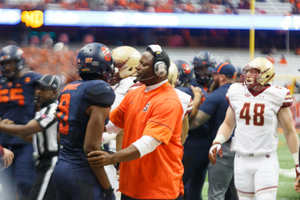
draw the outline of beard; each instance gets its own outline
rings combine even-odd
[[[219,86],[219,81],[217,78],[216,81],[215,79],[210,87],[210,92],[212,92],[218,88]]]

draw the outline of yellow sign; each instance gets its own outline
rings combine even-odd
[[[31,26],[33,28],[37,28],[43,25],[43,12],[39,10],[36,10],[32,11],[23,11],[21,15],[21,21],[25,23],[27,27]]]

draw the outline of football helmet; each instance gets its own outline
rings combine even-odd
[[[194,72],[196,80],[200,85],[205,85],[209,83],[212,79],[212,74],[210,70],[207,68],[210,67],[215,68],[216,64],[216,60],[215,58],[210,52],[206,51],[200,51],[194,58],[192,63],[194,67]]]
[[[112,72],[112,67],[111,69],[112,62],[112,58],[111,53],[108,47],[103,44],[99,43],[90,43],[82,47],[77,56],[77,65],[79,76],[84,80],[91,80],[99,76],[99,75],[102,76],[105,81],[108,82],[111,80]]]
[[[135,49],[135,48],[128,46],[122,46],[116,48],[112,50],[113,66],[113,76],[111,82],[112,86],[113,85],[117,83],[122,79],[135,75],[136,71],[136,67],[139,63],[141,56],[140,52]]]
[[[273,81],[275,74],[274,66],[273,65],[268,59],[264,58],[258,57],[249,62],[246,66],[242,71],[242,75],[241,76],[242,82],[246,85],[248,89],[251,89],[257,86],[258,85],[267,85],[271,83]],[[259,72],[259,74],[255,76],[246,73],[253,69],[257,69]],[[250,80],[250,82],[248,78],[252,79]]]
[[[177,67],[174,62],[170,61],[170,66],[168,70],[168,82],[174,87],[175,87],[177,82],[178,76],[178,71]]]
[[[3,48],[0,53],[0,69],[3,76],[4,77],[10,80],[11,79],[13,79],[17,73],[21,71],[24,67],[25,63],[25,55],[22,49],[19,47],[15,45],[8,45]],[[15,68],[13,70],[9,70],[9,66],[11,66]],[[9,61],[14,61],[14,63],[10,64],[6,63]]]
[[[183,60],[176,60],[174,62],[178,69],[178,77],[176,86],[184,86],[184,84],[191,82],[193,80],[194,72],[193,66],[192,66],[187,62]]]

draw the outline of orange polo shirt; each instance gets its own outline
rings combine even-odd
[[[110,113],[110,120],[117,126],[124,129],[124,134],[122,148],[126,148],[144,135],[148,135],[162,141],[162,144],[157,147],[154,151],[146,155],[141,158],[126,162],[121,163],[120,168],[119,190],[124,194],[133,198],[142,199],[174,199],[178,197],[180,193],[183,194],[183,185],[181,179],[184,171],[182,163],[183,147],[181,144],[181,135],[183,110],[179,99],[173,87],[169,83],[165,83],[154,90],[145,93],[145,85],[142,86],[127,93],[120,105]]]

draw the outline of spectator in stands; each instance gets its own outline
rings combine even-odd
[[[58,41],[64,43],[64,44],[68,44],[69,42],[69,37],[67,33],[61,33],[58,38]]]
[[[168,4],[168,1],[166,0],[157,0],[154,5],[155,11],[155,12],[164,13],[173,13],[172,4]]]
[[[240,3],[238,5],[238,9],[250,9],[250,4],[249,0],[240,0]]]
[[[30,44],[35,45],[33,46],[38,46],[40,44],[40,40],[38,36],[36,35],[32,35],[30,38]]]
[[[84,45],[91,43],[95,42],[94,41],[94,36],[90,34],[88,34],[84,36],[83,41]]]
[[[155,12],[155,7],[154,9],[152,1],[148,0],[146,0],[144,6],[144,11],[147,12]]]

